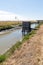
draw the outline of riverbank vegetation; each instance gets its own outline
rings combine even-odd
[[[0,21],[0,31],[13,28],[14,26],[19,25],[22,23],[19,21]]]

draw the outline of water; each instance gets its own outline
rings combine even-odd
[[[35,28],[38,24],[33,24],[32,23],[31,28]]]
[[[1,34],[0,37],[0,54],[2,54],[6,52],[11,46],[12,48],[12,44],[13,45],[18,41],[22,39],[22,31],[21,33],[22,29],[18,29],[16,30],[11,31],[6,34]],[[33,24],[32,23],[31,28],[33,28],[38,25]]]
[[[22,31],[21,33],[22,29],[18,29],[16,30],[10,32],[10,33],[2,35],[0,35],[0,54],[4,53],[6,50],[7,50],[18,41],[22,39]]]

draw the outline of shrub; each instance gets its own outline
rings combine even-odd
[[[0,63],[4,61],[5,61],[6,57],[5,55],[0,55]]]

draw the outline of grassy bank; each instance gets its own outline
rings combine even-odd
[[[14,26],[19,25],[22,23],[18,21],[0,21],[0,31],[13,28]]]
[[[14,52],[16,49],[20,49],[22,44],[33,36],[34,36],[35,33],[36,35],[36,30],[32,30],[32,31],[23,37],[22,41],[17,42],[17,43],[10,48],[5,54],[1,55],[0,56],[0,63],[1,63],[11,56]],[[41,26],[36,27],[39,28]]]
[[[19,49],[24,42],[33,36],[33,35],[37,32],[33,30],[33,31],[28,34],[25,36],[24,37],[22,41],[20,42],[21,41],[18,42],[9,49],[5,54],[1,55],[0,56],[0,63],[4,61],[12,55],[16,49]]]

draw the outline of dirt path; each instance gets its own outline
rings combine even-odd
[[[13,55],[2,64],[5,65],[43,65],[43,25],[41,25],[39,31],[38,29],[37,34],[33,35],[35,36],[33,37],[23,44],[22,45],[21,49],[15,51]]]

